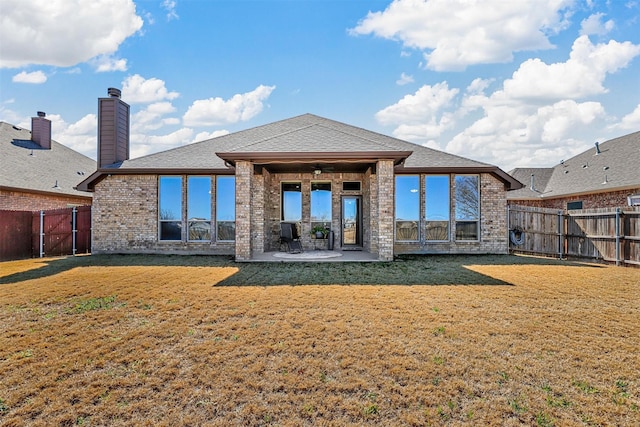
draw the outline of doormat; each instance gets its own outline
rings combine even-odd
[[[331,251],[317,250],[312,250],[305,252],[300,253],[296,253],[278,252],[273,254],[274,257],[288,259],[299,259],[308,260],[341,257],[343,253]]]

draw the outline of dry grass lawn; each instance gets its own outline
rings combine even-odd
[[[83,425],[97,426],[162,425],[395,425],[529,425],[546,426],[599,425],[640,426],[640,269],[626,268],[514,256],[446,257],[407,258],[389,264],[236,264],[222,257],[137,256],[89,256],[0,263],[0,426]]]

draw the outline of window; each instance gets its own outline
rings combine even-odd
[[[361,182],[357,181],[344,181],[342,185],[343,187],[343,191],[361,191]]]
[[[182,240],[182,177],[178,176],[161,176],[159,179],[159,219],[160,225],[159,236],[159,240],[178,241]]]
[[[188,241],[211,241],[211,177],[207,176],[189,176],[187,182],[187,196]]]
[[[302,219],[302,200],[301,185],[298,181],[297,183],[282,183],[281,199],[282,207],[281,219],[285,221],[294,222],[300,222]]]
[[[235,177],[231,176],[218,176],[216,182],[216,233],[218,241],[235,241]]]
[[[328,230],[331,228],[332,209],[332,198],[331,183],[311,183],[311,195],[310,199],[311,205],[311,229],[313,230],[317,225]]]
[[[418,228],[419,230],[420,206],[420,181],[419,176],[396,176],[395,206],[396,222],[395,220],[396,234],[396,241],[417,241],[419,238]]]
[[[567,202],[567,210],[578,210],[583,209],[583,202],[581,201],[576,201],[574,202]]]
[[[448,175],[429,175],[425,177],[425,205],[426,235],[425,237],[427,241],[448,241],[450,237],[450,180]]]
[[[456,240],[468,240],[475,241],[479,240],[479,218],[480,214],[479,183],[478,175],[457,175],[455,178],[455,208],[456,230]]]

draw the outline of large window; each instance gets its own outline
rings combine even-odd
[[[211,177],[207,176],[189,176],[187,182],[187,196],[188,241],[211,241]]]
[[[182,240],[182,177],[178,176],[161,176],[159,180],[159,219],[160,225],[159,236],[159,240],[178,241]]]
[[[294,222],[300,222],[302,219],[302,200],[301,185],[298,181],[297,183],[282,183],[281,199],[282,207],[281,218],[283,221]]]
[[[396,221],[395,219],[396,235],[396,241],[417,241],[419,237],[420,199],[420,181],[419,176],[402,176],[396,176],[395,191],[396,195],[395,199],[396,203],[395,209]]]
[[[311,194],[310,198],[311,208],[311,227],[312,231],[316,227],[322,227],[323,229],[330,230],[331,226],[332,210],[332,198],[331,183],[311,183]]]
[[[235,241],[235,177],[231,176],[218,176],[216,183],[216,232],[218,241]]]
[[[455,178],[455,208],[456,230],[456,240],[466,240],[475,241],[479,240],[480,197],[479,190],[479,179],[477,175],[457,175]]]
[[[426,241],[447,241],[450,237],[450,180],[448,175],[427,175],[425,178],[425,199]]]

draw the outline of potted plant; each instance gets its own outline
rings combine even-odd
[[[322,226],[321,225],[317,225],[312,228],[311,233],[311,234],[315,236],[316,239],[324,239],[328,231]]]

